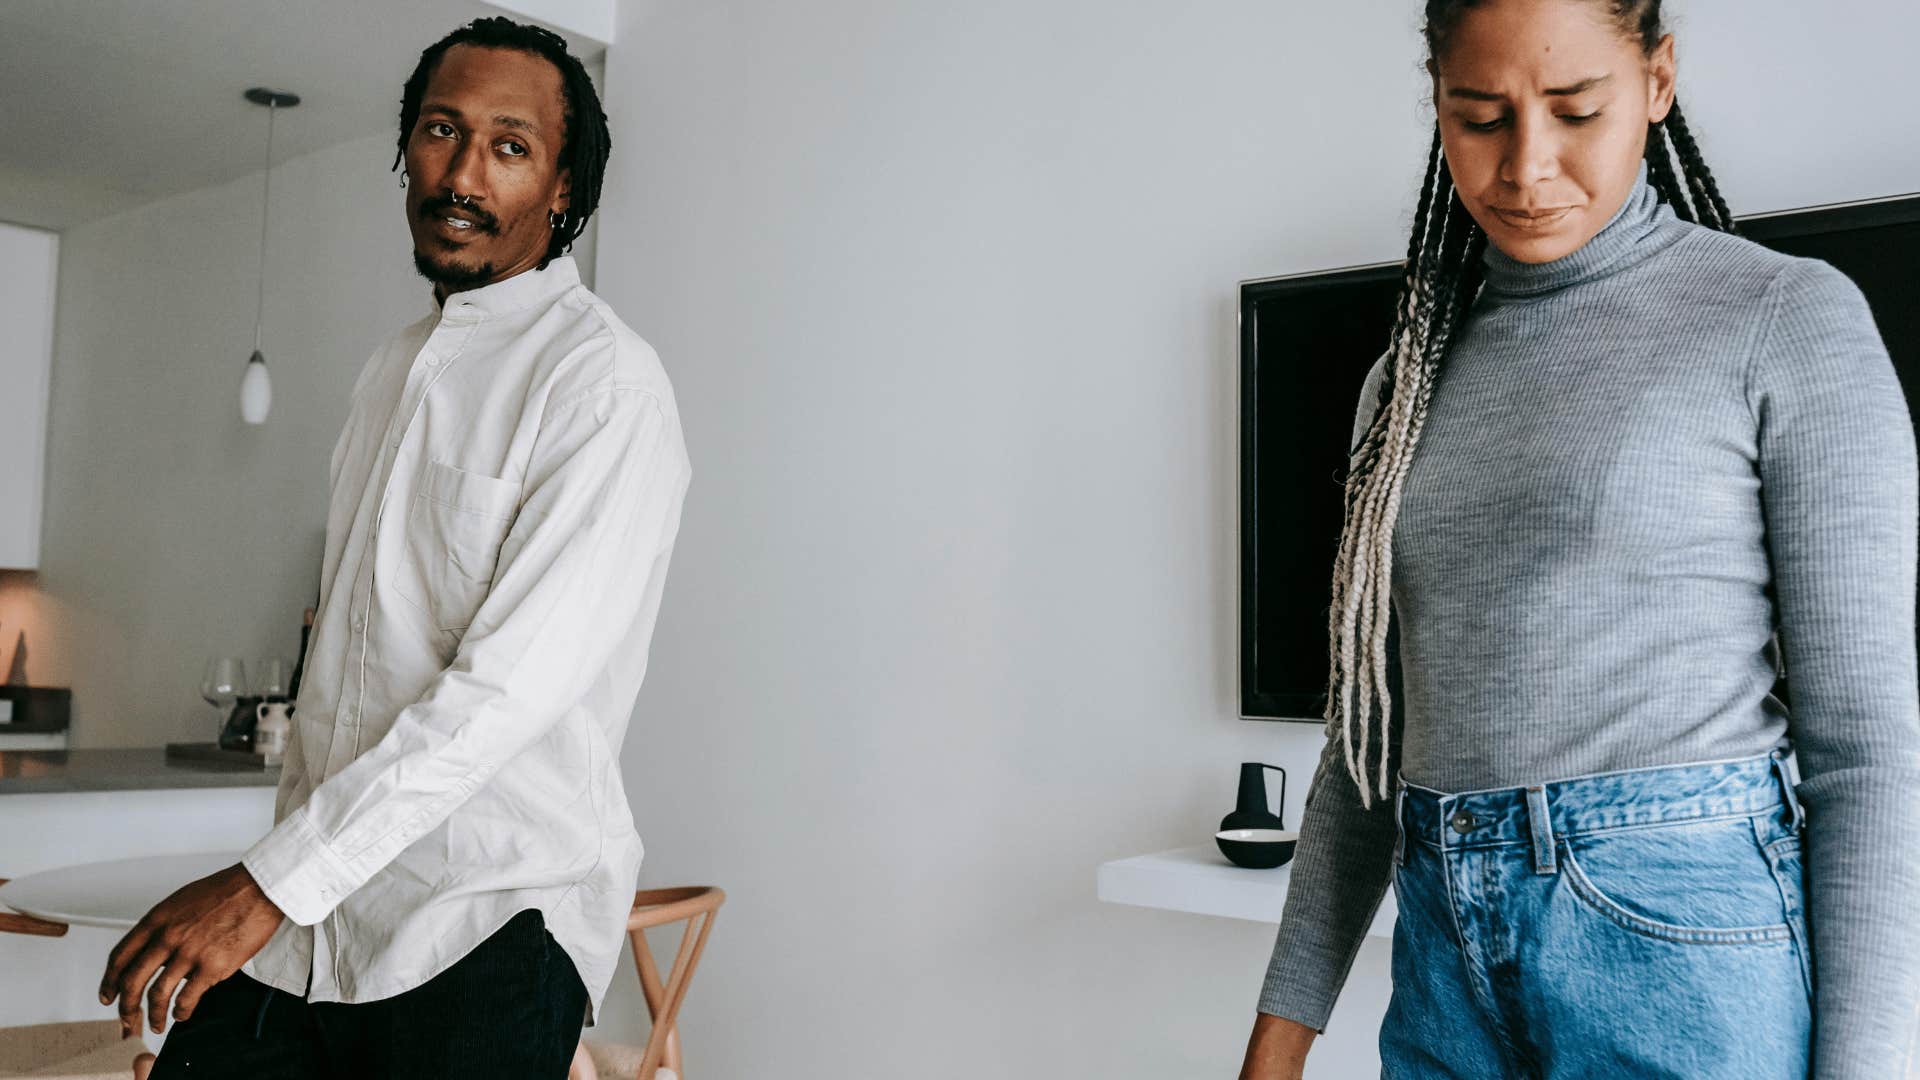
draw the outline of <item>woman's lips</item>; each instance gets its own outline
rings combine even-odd
[[[1546,210],[1519,211],[1496,207],[1492,208],[1497,216],[1508,226],[1521,230],[1536,231],[1548,229],[1561,222],[1574,208],[1569,206]]]

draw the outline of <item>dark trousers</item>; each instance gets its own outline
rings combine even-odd
[[[519,913],[472,952],[426,983],[389,999],[365,1003],[312,1003],[238,973],[207,991],[192,1017],[169,1032],[150,1080],[193,1078],[268,1080],[428,1080],[432,1078],[512,1078],[516,1080],[564,1080],[585,1019],[586,991],[569,958],[548,933],[538,910]]]

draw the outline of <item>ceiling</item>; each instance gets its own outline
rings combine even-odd
[[[134,0],[0,0],[0,189],[0,220],[56,230],[171,195],[231,180],[259,170],[264,158],[266,111],[243,100],[242,91],[257,84],[298,93],[303,103],[275,119],[275,162],[353,139],[396,130],[400,88],[426,46],[470,19],[500,11],[477,0]],[[570,45],[594,70],[605,52],[601,44],[569,33]]]

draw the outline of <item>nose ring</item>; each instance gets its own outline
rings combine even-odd
[[[456,204],[465,205],[471,205],[471,195],[463,196],[454,193],[451,198]]]

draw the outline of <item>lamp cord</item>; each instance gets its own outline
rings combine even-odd
[[[270,206],[271,154],[274,120],[277,105],[270,101],[268,105],[269,111],[269,122],[266,146],[265,167],[263,173],[263,196],[262,219],[259,254],[254,352],[259,355],[261,343],[261,327],[264,303],[264,284],[268,218]]]

